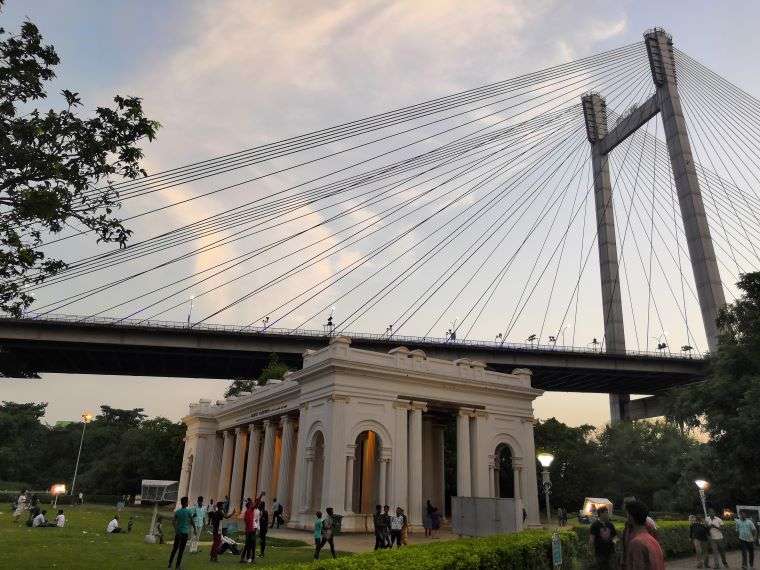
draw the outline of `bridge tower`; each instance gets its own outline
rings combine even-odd
[[[726,301],[711,237],[678,90],[672,37],[661,29],[654,29],[644,34],[655,91],[653,96],[622,118],[612,130],[608,130],[605,101],[599,94],[583,95],[582,101],[594,172],[595,197],[606,348],[608,352],[625,352],[624,332],[612,202],[612,190],[609,171],[608,156],[613,149],[660,112],[676,188],[709,351],[715,351],[718,342],[717,315]],[[611,417],[613,422],[630,418],[630,397],[624,395],[610,395]]]

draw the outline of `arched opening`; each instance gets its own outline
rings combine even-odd
[[[375,431],[367,430],[360,433],[355,440],[354,478],[353,483],[352,512],[365,514],[374,512],[375,505],[379,502],[383,494],[380,493],[380,463],[382,444],[380,436]]]
[[[321,507],[322,497],[323,478],[324,466],[324,437],[321,431],[317,431],[312,438],[311,446],[313,452],[311,478],[310,487],[311,491],[311,495],[309,499],[309,510],[313,512]]]
[[[502,443],[497,446],[494,456],[495,468],[495,496],[499,498],[514,498],[514,472],[512,460],[512,451],[508,444]]]

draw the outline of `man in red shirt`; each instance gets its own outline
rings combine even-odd
[[[638,501],[632,501],[625,505],[628,517],[628,521],[632,528],[629,542],[626,550],[625,561],[625,570],[665,570],[664,554],[658,542],[647,529],[648,508],[642,503]]]
[[[258,509],[254,507],[254,501],[249,498],[246,501],[246,510],[244,515],[245,527],[245,537],[246,535],[245,545],[241,557],[241,562],[245,562],[250,563],[255,562],[256,538],[256,533],[259,526],[259,513]]]

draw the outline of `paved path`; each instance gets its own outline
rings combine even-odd
[[[345,534],[340,534],[335,537],[335,545],[337,550],[357,553],[369,551],[374,548],[374,534],[368,533],[349,533]],[[313,536],[311,531],[281,528],[279,529],[270,529],[268,536],[286,539],[292,539],[301,540],[309,544],[313,543]],[[455,539],[456,535],[441,530],[439,539],[432,539],[424,537],[424,532],[414,533],[409,535],[409,544],[422,544]]]
[[[669,561],[666,565],[669,570],[684,570],[688,569],[691,570],[697,568],[696,559],[693,557],[671,561]],[[741,569],[741,555],[740,551],[727,552],[727,558],[730,568]],[[710,563],[712,569],[712,557],[710,557]],[[757,548],[755,552],[757,558],[758,553]]]

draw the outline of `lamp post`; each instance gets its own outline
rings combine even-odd
[[[708,515],[707,513],[706,504],[705,492],[709,485],[708,481],[702,480],[695,480],[695,483],[698,488],[699,493],[702,505],[705,518],[706,519]]]
[[[555,457],[550,453],[543,452],[538,454],[537,458],[542,467],[542,485],[545,497],[545,501],[547,517],[547,523],[548,525],[551,519],[550,501],[551,485],[549,468]]]
[[[74,492],[80,459],[81,455],[82,447],[87,424],[92,421],[93,417],[91,413],[87,411],[84,411],[81,416],[83,421],[83,426],[77,458],[70,493],[70,495],[73,496]]]
[[[193,307],[193,303],[195,298],[195,295],[191,295],[189,298],[189,306],[187,318],[187,324],[189,328],[191,321],[191,316]]]

